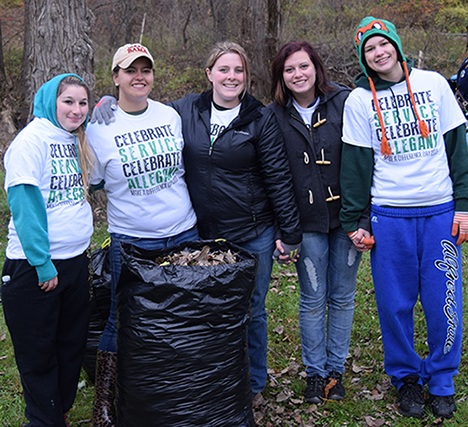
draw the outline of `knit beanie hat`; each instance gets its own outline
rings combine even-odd
[[[426,139],[429,135],[429,131],[427,125],[419,117],[410,84],[407,62],[402,49],[401,41],[397,33],[394,25],[390,22],[385,20],[372,17],[366,17],[360,23],[355,33],[354,40],[358,55],[361,67],[364,73],[368,78],[379,120],[382,131],[381,151],[383,155],[392,155],[385,132],[384,122],[377,98],[373,77],[375,76],[375,72],[369,68],[366,60],[364,48],[366,43],[371,37],[376,36],[384,37],[390,41],[397,51],[398,59],[402,64],[405,73],[406,81],[412,104],[414,113],[418,122],[421,134]]]

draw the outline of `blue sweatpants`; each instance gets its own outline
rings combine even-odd
[[[371,253],[371,264],[385,354],[385,369],[395,387],[400,388],[404,377],[411,374],[419,376],[421,385],[428,384],[429,392],[434,395],[443,396],[454,394],[453,376],[457,374],[461,355],[462,333],[462,300],[461,247],[456,245],[456,238],[450,236],[454,214],[454,201],[440,205],[424,208],[408,208],[402,209],[373,206],[371,217],[373,233],[375,237],[375,246]],[[419,296],[423,308],[427,325],[427,339],[429,354],[423,359],[415,352],[413,310]]]

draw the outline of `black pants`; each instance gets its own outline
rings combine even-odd
[[[71,407],[74,401],[86,344],[89,316],[89,282],[90,278],[89,259],[87,252],[74,258],[65,260],[53,260],[58,272],[58,285],[53,291],[45,292],[39,288],[36,270],[25,260],[6,260],[3,269],[2,276],[10,275],[10,281],[1,284],[1,293],[4,315],[13,343],[16,361],[23,387],[26,406],[25,414],[29,421],[31,427],[65,427],[64,415]]]

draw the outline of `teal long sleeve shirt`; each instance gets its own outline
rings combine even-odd
[[[16,185],[8,188],[7,192],[8,198],[8,203],[12,214],[13,222],[27,260],[36,270],[39,283],[41,283],[51,279],[57,275],[57,271],[51,259],[48,235],[47,214],[45,204],[40,190],[37,186],[29,185]]]

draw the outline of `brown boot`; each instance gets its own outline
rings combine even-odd
[[[117,353],[98,350],[96,365],[95,396],[93,411],[93,427],[115,427],[115,411],[114,407],[115,391],[115,383],[116,363]]]

